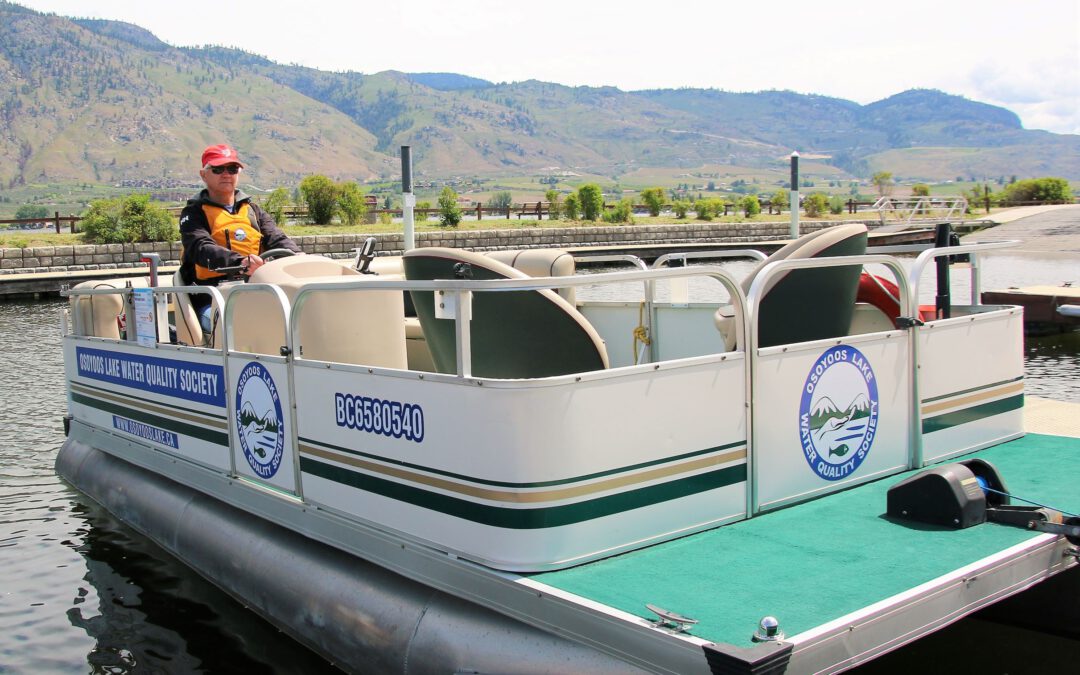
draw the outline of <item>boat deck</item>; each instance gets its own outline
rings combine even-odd
[[[579,596],[644,619],[655,619],[646,602],[699,621],[689,634],[705,640],[747,647],[760,618],[775,615],[790,641],[799,643],[799,636],[888,600],[1045,535],[992,522],[958,531],[885,519],[886,491],[914,471],[864,485],[832,496],[642,550],[569,569],[529,576],[529,584]],[[1080,476],[1080,437],[1028,433],[1024,438],[974,453],[998,467],[1011,493],[1074,512],[1079,509],[1073,477]],[[1062,428],[1060,409],[1054,408],[1055,432],[1078,434],[1077,423]],[[1075,413],[1080,404],[1054,404]],[[705,589],[702,579],[715,579]],[[1041,426],[1035,417],[1028,426]]]

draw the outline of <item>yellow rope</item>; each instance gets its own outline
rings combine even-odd
[[[647,328],[643,324],[645,301],[639,302],[639,325],[633,329],[633,337],[632,352],[634,356],[634,360],[635,366],[638,362],[638,346],[639,342],[648,347],[651,343]]]

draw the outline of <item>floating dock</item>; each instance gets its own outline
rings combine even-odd
[[[1024,318],[1025,332],[1029,334],[1043,334],[1073,330],[1080,327],[1080,287],[1069,285],[1060,286],[1038,286],[987,291],[981,294],[981,303],[988,304],[1018,305],[1024,307]]]

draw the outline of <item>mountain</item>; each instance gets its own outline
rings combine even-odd
[[[265,431],[276,434],[278,427],[277,421],[272,410],[267,412],[265,416],[260,415],[256,413],[250,402],[245,401],[240,417],[240,426],[245,429],[252,425],[260,432]]]
[[[265,78],[250,77],[237,65],[222,66],[209,59],[154,42],[146,32],[131,25],[105,21],[81,22],[35,13],[12,4],[0,3],[0,187],[30,182],[98,181],[113,182],[128,178],[195,181],[201,148],[225,138],[243,149],[245,157],[254,167],[273,167],[272,171],[253,174],[254,180],[295,178],[317,171],[341,177],[376,177],[393,163],[389,157],[375,151],[375,136],[354,124],[345,113]]]
[[[859,393],[856,397],[849,405],[846,410],[847,414],[851,414],[854,412],[863,412],[868,411],[871,407],[871,402],[865,393]]]
[[[453,73],[343,73],[275,63],[259,55],[224,47],[176,48],[143,29],[123,22],[67,18],[42,14],[0,0],[0,190],[24,183],[147,180],[178,184],[195,182],[199,152],[207,145],[225,139],[239,148],[250,168],[244,178],[258,188],[293,183],[314,172],[340,179],[388,179],[399,173],[398,146],[412,145],[416,175],[423,179],[478,175],[524,175],[570,169],[580,174],[623,175],[645,167],[700,167],[707,164],[780,169],[793,148],[859,177],[880,169],[923,181],[975,177],[1057,175],[1080,180],[1080,136],[1025,130],[1010,111],[938,91],[911,90],[865,106],[841,99],[782,91],[737,93],[708,89],[676,89],[627,92],[612,87],[572,87],[536,81],[501,84]]]
[[[839,414],[839,410],[835,403],[827,396],[824,396],[817,402],[811,412],[812,416],[816,417],[831,416],[829,415]]]
[[[494,85],[490,81],[453,73],[413,73],[408,75],[409,79],[430,88],[445,91],[455,91],[487,88]]]

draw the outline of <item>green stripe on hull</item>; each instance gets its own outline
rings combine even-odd
[[[923,405],[951,398],[955,398],[979,391],[984,391],[1021,381],[1025,378],[1023,375],[1011,379],[975,387],[927,398],[922,401]]]
[[[180,422],[174,419],[159,416],[137,409],[88,397],[84,395],[72,392],[72,400],[102,411],[122,416],[184,435],[227,447],[229,442],[227,434]]]
[[[978,421],[996,415],[1022,408],[1024,404],[1024,394],[1014,396],[974,406],[929,418],[923,420],[922,429],[923,435]]]
[[[569,525],[745,482],[746,478],[746,465],[742,464],[655,485],[566,505],[534,508],[509,508],[477,503],[345,469],[301,455],[301,472],[427,509],[486,525],[511,529],[537,529]]]
[[[464,474],[444,470],[365,452],[301,436],[298,441],[317,447],[433,474],[481,485],[518,489],[550,487],[568,485],[671,463],[745,446],[745,440],[735,442],[715,447],[650,461],[563,479],[531,482],[513,482],[484,479]]]

